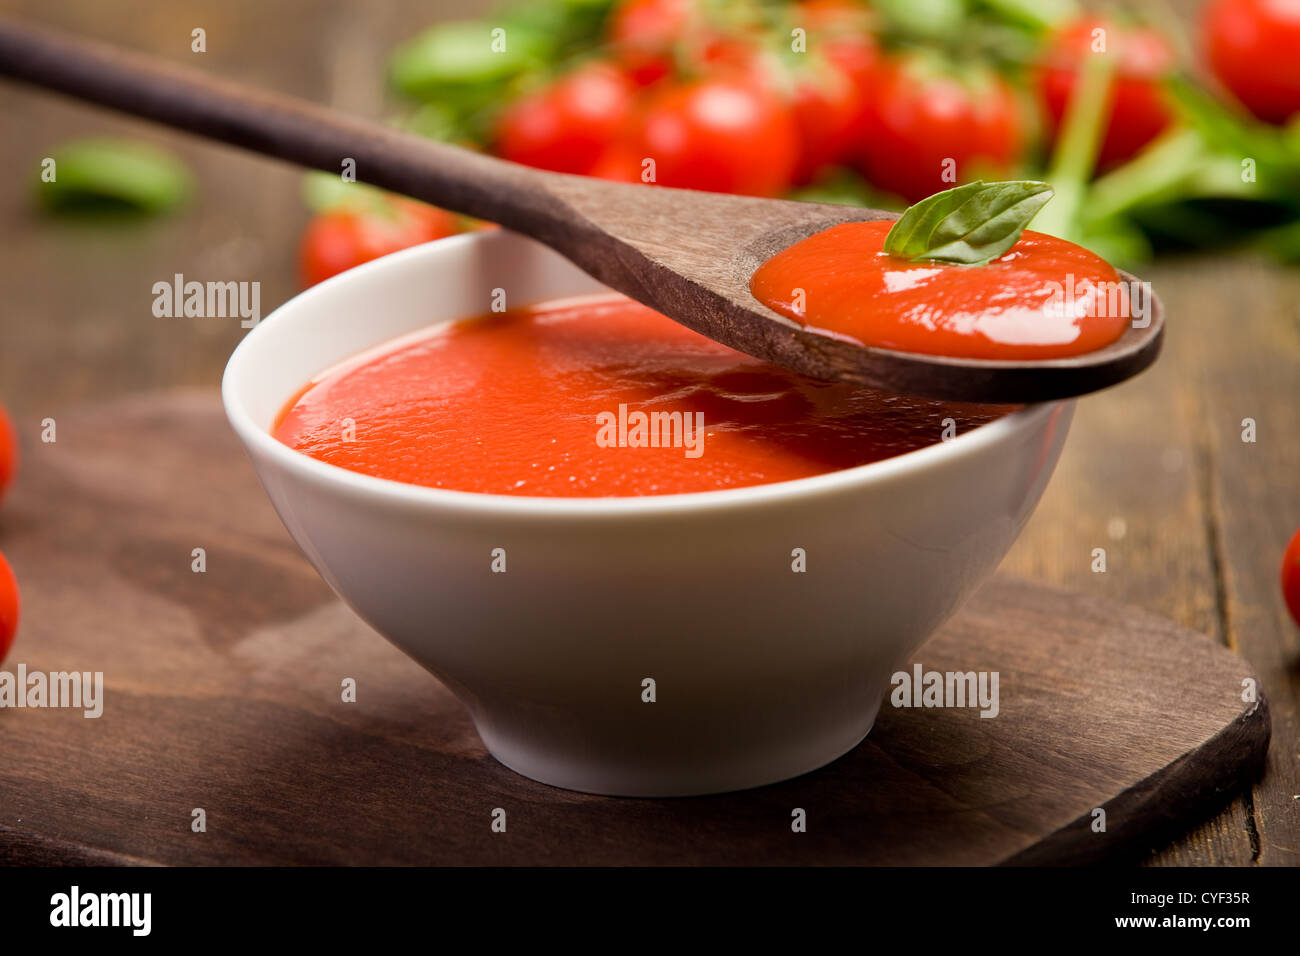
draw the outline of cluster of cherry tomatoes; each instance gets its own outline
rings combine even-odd
[[[1009,61],[986,55],[955,55],[950,45],[918,42],[892,34],[886,0],[806,0],[783,4],[743,0],[583,0],[604,7],[595,28],[561,61],[502,87],[492,120],[470,144],[532,167],[617,180],[761,196],[788,195],[838,170],[850,170],[879,203],[902,205],[975,177],[1003,178],[1049,155],[1090,53],[1109,51],[1115,64],[1108,111],[1097,147],[1096,170],[1103,173],[1137,154],[1176,120],[1164,81],[1181,66],[1174,41],[1160,29],[1115,17],[1084,15],[1039,29],[1027,51]],[[1263,122],[1282,124],[1300,111],[1300,0],[1209,0],[1201,9],[1198,46],[1222,89]],[[301,247],[302,276],[310,284],[391,251],[463,231],[467,223],[438,209],[395,198],[386,203],[327,211],[311,222]]]
[[[645,182],[644,158],[655,159],[654,181],[667,186],[772,196],[809,182],[830,165],[855,167],[877,189],[912,203],[952,184],[943,177],[947,160],[962,179],[975,173],[1004,174],[1030,150],[1035,129],[1044,128],[1051,145],[1088,56],[1103,46],[1117,61],[1109,118],[1097,161],[1102,170],[1134,156],[1174,120],[1161,82],[1178,66],[1172,41],[1157,29],[1087,15],[1056,27],[1033,62],[1013,76],[977,60],[961,61],[928,48],[887,50],[878,42],[871,5],[847,0],[809,0],[792,6],[781,22],[803,30],[794,56],[772,54],[795,45],[784,29],[723,31],[698,0],[624,0],[611,13],[603,54],[514,104],[500,118],[491,148],[503,157],[542,169]],[[1280,124],[1300,110],[1300,8],[1275,0],[1214,0],[1202,11],[1203,44],[1215,75],[1257,117]]]
[[[11,569],[2,552],[0,554],[0,663],[4,660],[12,644],[17,627],[19,612],[19,599],[16,581]],[[18,454],[15,430],[3,406],[0,406],[0,502],[2,502],[17,466]]]
[[[988,67],[970,64],[959,67],[923,51],[886,55],[876,39],[871,8],[844,0],[810,0],[787,12],[792,31],[738,27],[727,32],[693,0],[627,0],[612,11],[603,54],[510,106],[499,118],[490,147],[499,156],[531,166],[605,178],[719,192],[774,196],[811,182],[830,166],[843,165],[858,169],[878,188],[912,202],[952,184],[942,180],[942,161],[952,159],[963,172],[980,164],[991,172],[1004,173],[1023,151],[1026,133],[1013,87]]]

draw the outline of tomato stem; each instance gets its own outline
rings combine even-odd
[[[1046,179],[1056,191],[1056,202],[1047,208],[1035,224],[1036,230],[1076,241],[1080,238],[1082,209],[1104,132],[1108,126],[1115,66],[1111,53],[1096,53],[1086,58],[1071,95]]]

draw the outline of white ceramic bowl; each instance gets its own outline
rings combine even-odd
[[[286,402],[323,369],[379,343],[433,324],[489,311],[492,289],[503,288],[514,306],[603,288],[558,255],[522,237],[495,231],[444,240],[383,258],[314,287],[286,303],[249,333],[228,363],[223,382],[224,406],[283,522],[326,581],[365,621],[441,679],[466,705],[486,746],[505,766],[551,785],[596,793],[651,796],[700,794],[758,786],[802,774],[844,755],[868,734],[893,673],[997,565],[1032,511],[1057,461],[1072,414],[1071,402],[1031,406],[957,437],[892,459],[806,479],[727,491],[639,498],[565,499],[484,495],[406,485],[342,470],[288,449],[267,431]],[[806,573],[791,571],[794,548],[806,550]],[[506,549],[506,573],[490,569],[496,548]],[[645,679],[654,679],[655,702],[642,700]]]

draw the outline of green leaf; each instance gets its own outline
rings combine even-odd
[[[952,40],[960,36],[965,25],[967,14],[965,0],[876,0],[872,7],[883,21],[883,31],[889,36],[902,42],[940,43]]]
[[[130,213],[157,214],[169,211],[181,205],[190,195],[193,181],[186,167],[170,153],[145,143],[125,140],[91,139],[65,143],[52,151],[49,157],[54,160],[52,181],[39,180],[36,187],[37,198],[49,211],[57,213]]]
[[[1051,29],[1077,17],[1078,8],[1074,0],[978,0],[976,5],[977,9],[983,8],[1008,21],[1019,23],[1039,31]]]
[[[1165,81],[1164,85],[1177,112],[1186,122],[1202,134],[1210,148],[1243,157],[1253,157],[1263,165],[1286,165],[1289,160],[1285,146],[1276,128],[1256,121],[1242,110],[1231,106],[1214,96],[1199,84],[1186,75],[1174,74]]]
[[[1283,263],[1300,263],[1300,220],[1256,234],[1253,239],[1252,246],[1275,257]]]
[[[422,103],[413,112],[393,122],[396,126],[409,132],[442,142],[456,143],[471,139],[463,121],[453,109],[442,104],[430,103]]]
[[[825,171],[813,182],[793,191],[788,198],[799,201],[863,207],[882,206],[886,198],[872,188],[858,173],[843,167],[834,167]]]
[[[1130,268],[1148,261],[1152,254],[1151,245],[1144,233],[1132,222],[1122,217],[1114,217],[1085,228],[1080,236],[1079,244],[1120,268]]]
[[[551,39],[542,32],[523,24],[507,27],[480,20],[444,22],[420,34],[397,49],[389,62],[390,81],[401,92],[416,98],[438,100],[460,91],[479,89],[501,83],[522,72],[538,67],[551,52]],[[493,30],[504,30],[494,38]]]
[[[983,265],[1010,250],[1039,209],[1051,199],[1053,191],[1049,184],[1032,181],[1013,181],[987,184],[981,181],[935,194],[908,208],[890,230],[883,245],[885,253],[909,260],[926,260],[968,265]]]
[[[1108,124],[1109,106],[1117,64],[1117,56],[1113,53],[1087,56],[1068,102],[1046,177],[1053,184],[1058,200],[1039,222],[1039,231],[1077,242],[1083,230],[1080,221],[1089,198],[1088,185],[1095,171],[1096,159]]]
[[[337,174],[320,171],[310,171],[303,175],[302,196],[309,209],[318,213],[346,210],[366,213],[381,214],[389,211],[389,194],[365,183],[345,181]]]

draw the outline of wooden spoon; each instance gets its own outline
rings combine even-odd
[[[752,273],[765,259],[805,237],[842,222],[896,218],[881,210],[725,195],[605,181],[535,170],[338,113],[309,103],[248,88],[161,61],[0,18],[0,73],[184,130],[309,167],[339,173],[345,158],[353,159],[359,180],[464,214],[498,223],[554,248],[603,283],[728,346],[818,378],[846,380],[890,391],[950,400],[1003,403],[1040,401],[1082,394],[1117,383],[1144,369],[1158,356],[1163,334],[1163,309],[1153,295],[1146,328],[1130,328],[1110,347],[1076,357],[1036,361],[995,361],[942,357],[867,347],[808,330],[759,303],[748,289]]]

